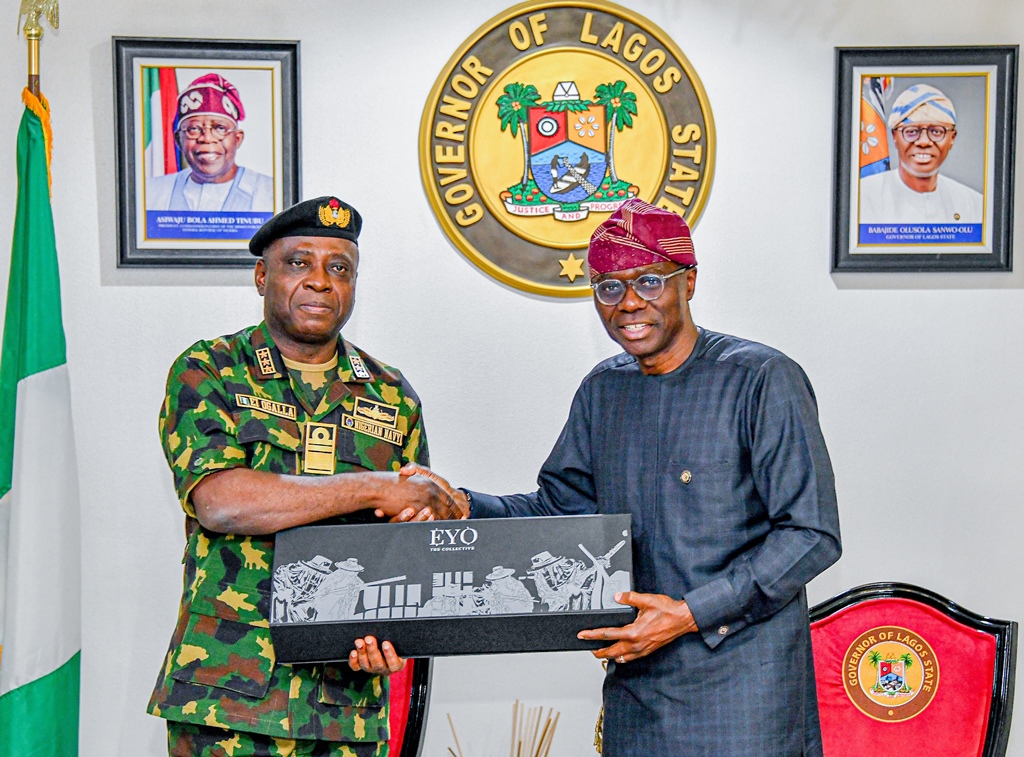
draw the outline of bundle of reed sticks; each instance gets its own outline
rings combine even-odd
[[[543,707],[528,709],[516,699],[513,707],[512,730],[510,757],[549,757],[553,737],[560,713],[548,707],[548,712],[542,723]]]
[[[543,707],[528,709],[516,699],[513,708],[510,757],[549,757],[553,736],[560,714],[550,707],[542,723]],[[449,747],[447,751],[453,757],[464,757],[451,715],[448,712],[448,719],[455,743],[455,750]]]

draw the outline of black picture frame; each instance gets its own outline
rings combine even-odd
[[[246,246],[256,228],[270,216],[297,202],[300,196],[299,99],[299,42],[282,40],[214,40],[116,37],[112,38],[114,73],[118,246],[118,267],[251,267],[254,261]],[[184,206],[186,192],[200,186],[187,181],[192,166],[174,129],[193,79],[216,73],[237,80],[231,85],[238,99],[222,107],[237,111],[232,103],[249,101],[236,123],[242,136],[223,138],[219,144],[231,142],[231,165],[237,153],[239,162],[227,196],[217,195],[222,208],[191,210]],[[243,166],[243,159],[256,165]],[[204,131],[203,141],[212,133]]]
[[[831,272],[1011,271],[1018,45],[994,46],[875,48],[835,48],[834,144]],[[936,170],[950,192],[959,193],[944,211],[955,219],[915,218],[915,213],[933,213],[915,204],[925,193],[894,181],[901,178],[899,148],[887,119],[900,94],[914,85],[936,86],[941,84],[958,95],[948,94],[949,101],[961,100],[953,136]],[[889,162],[887,171],[880,160],[864,165],[878,155],[883,133]],[[908,202],[892,198],[900,193],[914,191]],[[959,182],[948,175],[942,166],[958,171]],[[868,172],[886,173],[884,190],[881,177]],[[953,151],[953,141],[958,139],[961,150]],[[961,218],[958,207],[970,208]],[[869,109],[872,102],[878,121]],[[980,217],[974,221],[980,201]],[[946,159],[952,152],[957,162]]]

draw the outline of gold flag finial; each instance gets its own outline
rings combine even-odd
[[[43,34],[43,28],[40,22],[40,16],[44,16],[54,29],[59,28],[59,13],[58,0],[21,0],[19,12],[19,26],[21,26],[21,18],[26,17],[22,29],[28,42],[28,88],[34,95],[39,96],[39,51],[40,41]]]
[[[21,0],[19,14],[19,28],[21,24],[21,18],[25,16],[24,32],[28,38],[34,33],[38,33],[41,37],[42,29],[39,23],[39,16],[43,15],[54,29],[59,28],[59,11],[58,0]]]

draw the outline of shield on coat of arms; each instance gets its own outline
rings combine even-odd
[[[603,106],[576,100],[574,109],[555,111],[543,106],[529,107],[530,162],[532,174],[538,188],[548,197],[561,203],[577,203],[593,195],[598,191],[607,170],[606,144],[607,140]]]
[[[905,665],[903,661],[897,660],[883,660],[879,662],[879,674],[878,683],[885,691],[896,691],[903,688],[905,680]]]

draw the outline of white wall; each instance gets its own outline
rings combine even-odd
[[[425,401],[434,467],[458,484],[499,492],[527,490],[561,426],[576,384],[595,362],[614,351],[587,302],[556,302],[519,294],[484,277],[447,243],[427,206],[417,172],[417,130],[426,94],[451,53],[480,25],[507,5],[504,0],[367,3],[252,0],[190,7],[167,2],[77,0],[62,5],[62,28],[43,40],[43,84],[54,111],[53,201],[59,250],[84,514],[82,755],[161,755],[164,725],[143,711],[176,614],[183,522],[157,442],[156,417],[168,365],[194,339],[229,332],[260,318],[249,272],[120,270],[116,269],[111,35],[301,39],[303,196],[334,193],[352,201],[365,215],[358,308],[346,336],[404,370]],[[837,477],[845,547],[843,560],[809,587],[814,603],[856,584],[883,579],[923,584],[982,614],[1024,619],[1023,405],[1019,377],[1024,371],[1024,249],[1013,274],[828,274],[834,46],[1015,44],[1024,36],[1024,4],[998,0],[911,2],[812,0],[636,0],[628,5],[664,28],[684,50],[707,86],[718,131],[718,166],[710,201],[694,237],[701,266],[694,314],[701,325],[767,342],[799,360],[813,381]],[[438,660],[426,755],[439,755],[452,744],[444,714],[452,712],[466,757],[499,754],[506,747],[513,699],[562,710],[553,755],[588,755],[599,698],[600,666],[583,654]],[[0,58],[0,240],[11,239],[14,202],[14,149],[25,46],[7,30]],[[1019,719],[1009,753],[1024,756],[1024,725]],[[9,247],[1,241],[0,285],[6,285]]]

